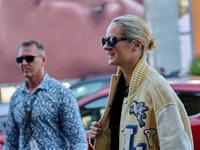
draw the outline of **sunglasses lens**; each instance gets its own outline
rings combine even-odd
[[[115,46],[115,39],[111,37],[108,39],[108,45],[111,49],[112,48]]]
[[[23,57],[17,57],[16,59],[17,63],[22,63],[23,59]]]
[[[115,37],[107,37],[109,38],[104,37],[103,39],[102,37],[102,45],[104,46],[108,40],[108,45],[111,49],[112,48],[115,46],[115,41],[116,41]]]
[[[34,56],[28,56],[24,57],[17,57],[16,59],[17,63],[21,64],[23,61],[23,59],[25,59],[27,63],[33,62],[34,60]]]
[[[102,39],[102,45],[104,46],[106,44],[107,40],[107,38],[105,37],[103,38]]]
[[[25,58],[26,62],[28,62],[29,63],[34,61],[34,56],[26,56]]]

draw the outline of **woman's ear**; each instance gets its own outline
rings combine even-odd
[[[133,42],[134,44],[134,46],[136,50],[140,50],[142,47],[142,41],[139,39],[138,39]]]

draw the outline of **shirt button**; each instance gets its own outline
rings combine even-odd
[[[127,104],[128,102],[126,99],[124,103]]]
[[[121,128],[121,132],[124,132],[124,128]]]

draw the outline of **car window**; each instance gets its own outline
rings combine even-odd
[[[81,84],[79,86],[71,88],[72,92],[74,96],[77,100],[83,97],[93,93],[97,91],[102,88],[110,85],[110,81],[108,79],[107,81],[103,81],[93,82]]]
[[[190,92],[180,91],[176,91],[176,93],[181,100],[184,105],[185,108],[187,112],[188,116],[194,115],[200,112],[200,93],[198,92]]]
[[[5,131],[6,127],[7,117],[6,115],[4,116],[0,116],[0,132]]]
[[[80,112],[82,119],[83,125],[84,123],[85,130],[89,130],[89,126],[90,127],[92,122],[94,121],[98,121],[104,112],[108,97],[106,96],[104,97],[102,97],[91,102],[86,104],[81,107],[80,108]]]

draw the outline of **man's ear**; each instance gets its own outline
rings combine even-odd
[[[140,50],[142,47],[142,41],[139,39],[138,39],[133,42],[135,50]]]
[[[42,65],[44,66],[46,64],[47,58],[48,57],[44,56],[42,58]]]

